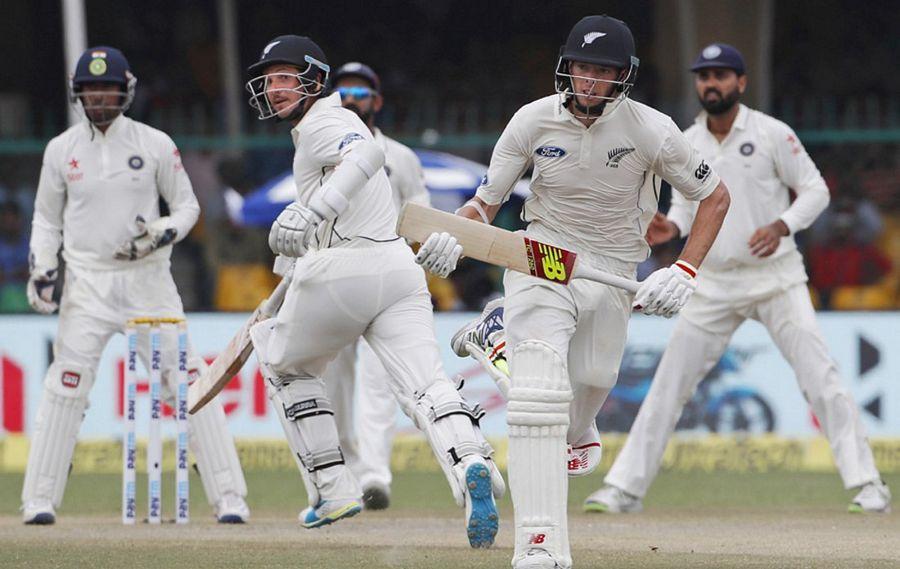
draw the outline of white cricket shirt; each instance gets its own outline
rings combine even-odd
[[[178,241],[186,236],[199,217],[199,207],[189,179],[182,166],[179,151],[170,137],[157,129],[120,115],[109,126],[105,134],[85,120],[71,127],[47,143],[36,198],[31,241],[31,249],[38,267],[55,268],[57,253],[62,245],[65,261],[72,266],[90,269],[117,269],[171,257],[171,245],[160,248],[142,259],[131,261],[114,259],[114,253],[119,246],[138,235],[135,219],[140,214],[148,223],[160,218],[159,201],[163,197],[170,210],[171,226],[176,229]]]
[[[506,200],[514,185],[532,163],[534,167],[530,189],[533,194],[526,200],[522,218],[529,223],[527,232],[556,245],[631,262],[642,262],[650,253],[644,236],[647,225],[657,209],[658,199],[654,175],[666,179],[690,200],[701,200],[710,194],[720,182],[718,176],[701,158],[669,117],[643,104],[626,99],[587,128],[564,108],[558,95],[552,95],[523,106],[512,118],[495,146],[486,178],[477,191],[477,196],[489,204],[499,204]]]
[[[424,182],[424,173],[419,159],[415,152],[408,147],[385,135],[377,127],[373,129],[374,140],[385,154],[385,164],[384,169],[388,177],[392,191],[392,198],[394,206],[398,213],[403,205],[407,203],[416,203],[421,205],[430,206],[430,197]]]
[[[684,134],[720,175],[729,189],[731,204],[720,231],[703,264],[704,268],[723,270],[743,265],[762,265],[797,250],[793,234],[808,227],[828,205],[829,194],[825,181],[793,131],[788,125],[761,112],[740,106],[731,131],[721,143],[707,129],[707,113],[702,112]],[[755,230],[781,218],[792,233],[782,238],[779,246],[773,255],[763,258],[753,256],[748,243]],[[679,228],[683,236],[689,233],[697,207],[674,192],[672,203],[668,216]],[[790,204],[788,187],[798,194],[794,203]]]
[[[334,93],[315,102],[291,132],[295,147],[293,170],[299,204],[307,205],[315,191],[324,184],[346,153],[362,140],[373,140],[373,136],[369,129],[355,113],[342,107],[339,93]],[[392,241],[399,239],[395,232],[397,213],[393,205],[391,186],[385,171],[382,167],[350,201],[347,210],[331,222],[321,224],[317,229],[312,249],[320,249],[332,247],[345,247],[370,246],[372,242]]]

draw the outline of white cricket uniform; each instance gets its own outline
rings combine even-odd
[[[815,314],[806,286],[807,277],[793,234],[808,227],[829,203],[828,189],[819,172],[790,127],[769,116],[741,105],[730,134],[720,143],[708,130],[703,112],[685,134],[722,177],[729,189],[732,205],[697,278],[698,288],[681,314],[626,443],[604,481],[636,496],[644,496],[658,471],[665,446],[689,396],[722,355],[734,331],[748,318],[762,322],[796,373],[797,380],[831,444],[836,463],[846,488],[880,479],[857,408],[842,382],[816,323]],[[762,258],[752,255],[748,243],[755,230],[780,219],[791,229],[772,256]],[[668,217],[687,235],[697,208],[675,194]],[[796,192],[796,200],[790,204],[788,188]]]
[[[458,407],[462,401],[443,369],[435,336],[431,302],[423,270],[416,264],[410,247],[394,232],[397,216],[387,175],[381,167],[350,201],[347,210],[333,221],[320,225],[310,251],[296,261],[287,295],[277,317],[257,324],[250,332],[272,398],[309,492],[310,506],[317,507],[321,501],[360,499],[358,482],[346,466],[322,375],[339,351],[363,337],[391,376],[391,387],[408,415],[423,402],[423,393],[432,389],[453,401],[446,404]],[[291,132],[296,149],[293,167],[299,202],[305,206],[354,145],[374,137],[356,114],[342,107],[338,93],[317,100]],[[470,431],[465,435],[474,447],[476,428],[466,419]],[[441,461],[449,458],[448,449],[434,447]],[[433,428],[448,428],[451,422],[435,419]],[[422,416],[417,416],[417,425],[426,429]]]
[[[390,377],[371,347],[361,339],[344,348],[329,365],[324,375],[327,392],[333,403],[340,441],[345,459],[364,489],[372,484],[389,487],[392,479],[390,468],[391,452],[397,406],[396,398],[390,390]],[[392,191],[392,201],[397,212],[405,203],[431,204],[420,161],[410,148],[386,136],[376,127],[373,132],[374,140],[385,154],[385,169]]]
[[[562,104],[559,96],[552,95],[525,105],[513,116],[494,148],[487,176],[476,195],[488,204],[502,204],[526,169],[533,164],[531,192],[521,215],[528,224],[526,235],[579,253],[579,261],[626,278],[635,278],[636,265],[650,254],[643,234],[657,209],[658,195],[654,177],[668,179],[688,200],[703,200],[718,186],[719,178],[692,147],[670,118],[643,104],[626,99],[586,128]],[[582,279],[563,286],[507,270],[504,280],[507,354],[511,354],[509,477],[516,514],[516,560],[522,558],[530,544],[542,543],[563,568],[571,565],[567,532],[565,442],[578,439],[589,426],[616,380],[625,342],[632,295],[620,289]],[[551,429],[548,440],[537,440],[532,429],[541,420],[537,414],[512,412],[518,406],[536,408],[556,399],[575,402],[566,406],[570,418],[562,423],[562,439]],[[517,345],[534,346],[533,341],[543,342],[542,355],[522,356],[527,364],[518,364]],[[557,359],[566,367],[560,373],[552,362]]]
[[[136,261],[114,259],[117,247],[138,235],[134,219],[140,214],[148,223],[160,218],[159,202],[163,198],[169,207],[171,224],[177,231],[177,240],[187,235],[199,216],[199,207],[173,141],[165,133],[121,115],[112,122],[104,135],[85,119],[50,141],[46,147],[36,199],[30,250],[38,267],[55,267],[60,248],[66,262],[65,279],[59,312],[59,328],[54,347],[54,361],[45,378],[45,391],[37,417],[22,500],[47,499],[59,505],[82,416],[77,417],[61,443],[54,440],[53,428],[60,419],[52,402],[65,402],[69,411],[87,407],[89,393],[102,351],[113,334],[124,331],[127,319],[139,317],[184,317],[183,307],[169,269],[172,245],[167,245]],[[247,494],[233,441],[228,433],[221,404],[214,402],[212,410],[191,416],[191,442],[211,504],[224,493]],[[164,396],[172,402],[176,364],[175,336],[166,334],[163,340]],[[61,445],[57,460],[40,457],[46,445]],[[144,337],[140,343],[142,361],[147,364],[148,343]],[[206,365],[200,358],[192,358],[190,364],[194,371]]]

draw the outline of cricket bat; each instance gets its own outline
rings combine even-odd
[[[422,243],[434,232],[446,232],[454,236],[462,247],[465,256],[527,274],[559,284],[566,284],[572,279],[581,278],[617,287],[633,293],[637,292],[641,283],[577,263],[577,253],[555,246],[546,244],[521,234],[414,203],[408,203],[402,209],[398,220],[397,233],[406,239]]]
[[[252,353],[253,348],[249,333],[251,327],[261,321],[271,317],[277,312],[284,300],[285,295],[290,283],[290,278],[284,278],[267,299],[263,300],[253,313],[249,319],[208,368],[206,372],[190,385],[188,392],[188,405],[190,414],[194,414],[201,409],[217,395],[243,366]]]

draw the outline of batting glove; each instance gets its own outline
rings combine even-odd
[[[59,274],[58,269],[54,268],[45,270],[41,269],[32,269],[26,289],[27,296],[30,306],[37,312],[43,314],[50,314],[54,312],[58,309],[58,303],[53,301],[53,297]]]
[[[697,285],[695,279],[697,271],[693,266],[681,259],[672,265],[654,272],[642,282],[633,302],[633,308],[647,315],[658,315],[669,318],[678,313],[686,304],[694,292]]]
[[[170,217],[162,217],[148,224],[140,214],[135,220],[139,235],[135,238],[124,243],[114,253],[115,259],[133,261],[145,257],[157,249],[174,242],[177,236],[177,230],[170,226]]]
[[[294,201],[286,207],[278,216],[270,229],[269,244],[272,251],[277,254],[292,257],[301,257],[308,251],[309,245],[319,224],[323,221],[322,217],[314,211]]]
[[[455,269],[463,250],[455,237],[445,232],[440,233],[432,233],[421,247],[415,258],[416,263],[420,264],[423,268],[439,277],[445,278]]]

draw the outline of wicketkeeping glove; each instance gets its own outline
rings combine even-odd
[[[174,242],[177,236],[177,230],[170,226],[170,217],[162,217],[148,224],[140,214],[135,220],[139,233],[137,237],[125,242],[115,251],[114,258],[121,260],[134,260],[141,259],[157,249]]]
[[[678,313],[686,304],[694,292],[697,285],[695,279],[697,271],[693,266],[682,260],[678,260],[672,265],[654,272],[642,282],[633,302],[633,308],[649,315],[658,315],[669,318]]]
[[[59,274],[57,268],[49,269],[44,269],[34,268],[31,272],[30,276],[26,289],[28,301],[32,308],[37,312],[44,314],[50,314],[56,311],[58,307],[57,303],[53,301],[53,296],[58,280]]]

